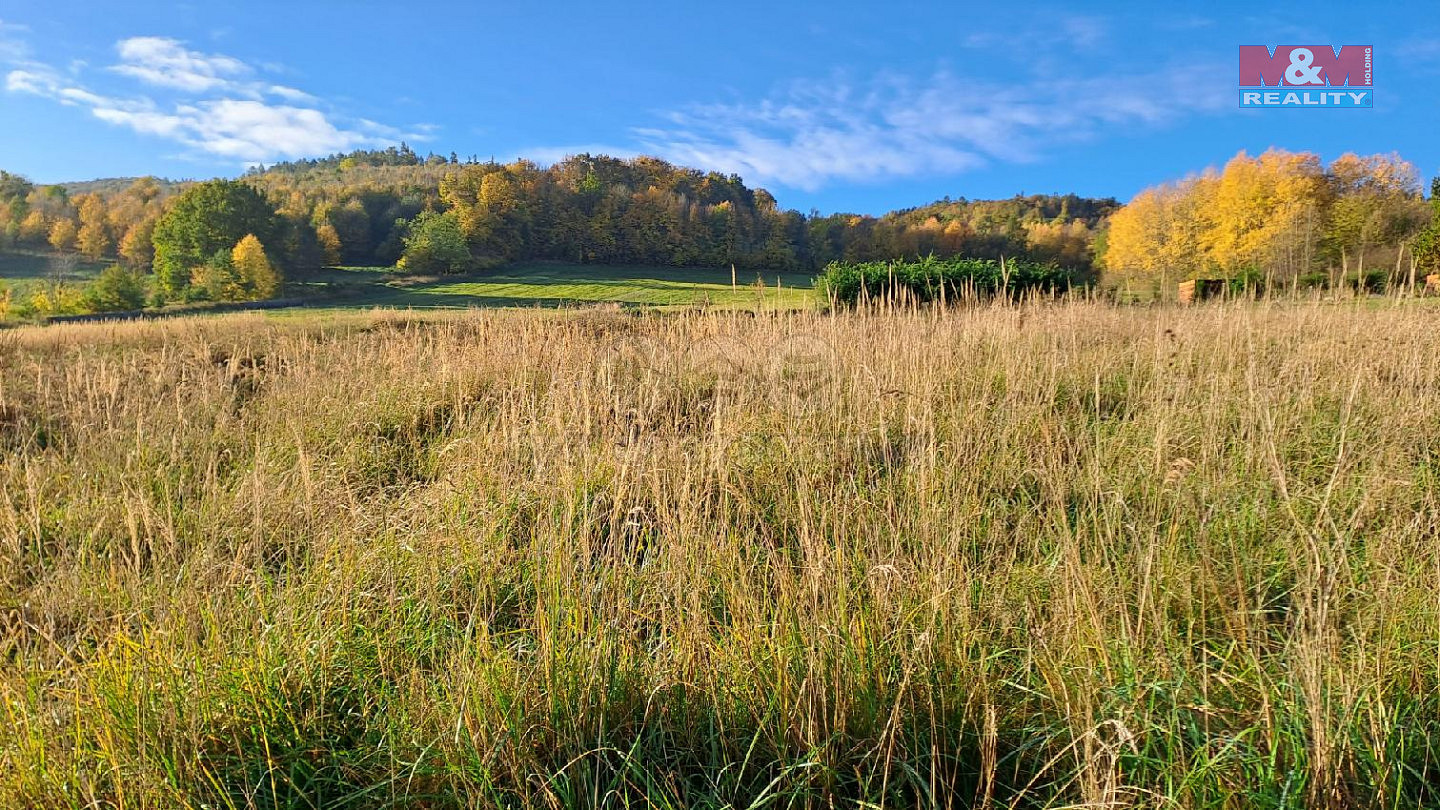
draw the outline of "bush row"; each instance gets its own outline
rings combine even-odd
[[[826,266],[815,284],[827,299],[841,304],[854,304],[863,300],[890,299],[906,299],[924,302],[994,296],[1002,292],[1015,296],[1031,291],[1056,292],[1083,285],[1085,281],[1075,271],[1052,264],[1021,260],[1000,260],[953,257],[942,259],[931,256],[919,260],[857,263],[833,262]]]

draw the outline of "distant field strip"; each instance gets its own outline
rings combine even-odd
[[[325,277],[350,292],[346,304],[404,308],[449,308],[607,303],[661,307],[708,305],[731,308],[802,309],[816,305],[807,275],[764,275],[737,273],[737,283],[732,289],[729,270],[592,265],[531,264],[453,279],[441,277],[413,283],[369,267],[330,271]]]

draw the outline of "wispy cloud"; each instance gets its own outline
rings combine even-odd
[[[0,18],[0,60],[9,63],[21,62],[29,58],[30,52],[28,45],[21,36],[29,32],[29,27],[22,25],[8,22]]]
[[[1041,23],[1026,22],[1013,24],[1003,28],[969,31],[959,38],[959,44],[966,48],[984,50],[999,50],[1010,56],[1022,56],[1026,59],[1033,59],[1035,54],[1057,51],[1077,52],[1092,51],[1106,44],[1111,37],[1111,23],[1101,17],[1079,14],[1062,14]],[[1016,42],[1026,43],[1024,50],[1015,50]]]
[[[1440,36],[1417,36],[1400,42],[1396,50],[1397,55],[1404,59],[1412,61],[1440,61]]]
[[[411,133],[361,118],[348,118],[329,110],[319,98],[293,87],[260,81],[255,67],[235,57],[192,50],[179,40],[150,36],[128,38],[115,43],[118,60],[100,75],[118,76],[162,93],[165,101],[134,90],[112,94],[96,92],[79,79],[87,67],[82,61],[65,73],[31,57],[28,44],[5,35],[10,30],[23,30],[0,22],[0,60],[11,65],[3,83],[6,91],[43,97],[68,106],[84,108],[100,121],[181,144],[197,153],[248,164],[342,152],[358,148],[392,145],[404,139],[423,141],[429,137],[430,127]]]
[[[1066,38],[1078,49],[1084,50],[1093,49],[1101,46],[1109,39],[1110,25],[1102,18],[1079,15],[1072,15],[1061,20],[1060,29],[1062,36]]]
[[[312,95],[303,91],[291,87],[280,85],[270,85],[267,89],[267,93],[294,103],[314,104],[318,99]]]
[[[147,36],[124,39],[116,45],[122,63],[109,68],[114,72],[129,76],[151,85],[200,94],[208,91],[238,89],[237,79],[250,73],[251,69],[238,59],[221,55],[209,55],[190,50],[177,40],[160,37]]]
[[[102,106],[93,107],[95,116],[109,123],[126,126],[138,132],[165,137],[218,156],[248,163],[266,162],[279,157],[312,156],[395,142],[397,138],[387,137],[374,127],[344,129],[335,125],[321,111],[252,100],[223,99],[179,105],[170,113]]]
[[[1136,129],[1161,127],[1194,115],[1228,109],[1227,66],[1187,64],[1185,71],[1161,69],[1150,75],[1120,74],[1003,85],[971,80],[942,71],[920,81],[891,75],[857,83],[840,75],[826,81],[799,81],[760,101],[695,106],[664,114],[660,125],[634,129],[637,149],[705,169],[737,173],[753,181],[813,191],[833,181],[870,181],[932,173],[956,173],[997,162],[1020,163],[1043,159],[1053,146]],[[552,149],[557,154],[581,150]]]

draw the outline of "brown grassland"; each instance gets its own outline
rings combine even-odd
[[[490,311],[419,316],[365,312],[305,320],[249,315],[7,330],[0,339],[0,803],[5,808],[660,807],[1408,807],[1440,805],[1440,363],[1435,309],[1409,304],[1259,302],[1129,309],[1082,301],[915,311],[775,314]]]

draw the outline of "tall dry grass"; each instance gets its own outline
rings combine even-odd
[[[902,313],[772,316],[498,312],[415,319],[381,314],[282,324],[255,316],[8,331],[0,338],[0,807],[55,807],[1411,807],[1440,804],[1440,364],[1433,312],[1418,307],[1252,304],[1138,311],[1078,303]]]

